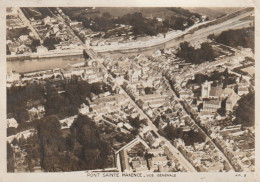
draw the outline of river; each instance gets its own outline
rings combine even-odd
[[[53,57],[42,58],[23,60],[11,61],[7,61],[7,70],[11,70],[21,73],[31,72],[45,70],[57,68],[63,68],[68,64],[73,64],[81,62],[84,62],[85,59],[84,59],[83,55],[73,55],[75,56],[71,56]]]

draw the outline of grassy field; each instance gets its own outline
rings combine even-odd
[[[73,17],[75,17],[79,15],[85,14],[89,17],[101,16],[104,13],[108,13],[113,17],[121,17],[127,14],[131,14],[137,12],[141,12],[144,17],[149,18],[155,17],[160,18],[165,18],[178,15],[179,17],[180,15],[180,14],[170,10],[168,8],[164,7],[155,8],[153,7],[144,7],[146,8],[140,7],[124,7],[120,8],[114,7],[99,7],[95,8],[95,9],[95,13],[90,13],[90,11],[94,11],[94,10],[86,10],[86,8],[77,8],[71,7],[73,8],[65,8],[70,10],[73,15]]]
[[[134,7],[136,8],[97,8],[101,13],[108,12],[113,16],[115,17],[122,16],[126,14],[138,12],[141,12],[145,18],[151,17],[155,17],[164,18],[173,16],[178,14],[166,8],[161,7],[159,8],[138,8]]]
[[[192,12],[202,14],[200,15],[205,15],[211,20],[229,13],[236,11],[240,9],[242,9],[242,7],[231,7],[227,8],[217,7],[187,7],[187,8],[185,7],[184,9],[187,9]]]

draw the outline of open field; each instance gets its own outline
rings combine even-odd
[[[187,9],[192,12],[202,14],[200,15],[205,15],[211,20],[224,15],[238,10],[241,9],[242,9],[242,7],[238,7],[234,8],[234,7],[229,8],[225,8],[219,7],[220,8],[214,7],[211,8],[207,7],[188,7],[184,9]]]
[[[42,19],[48,16],[52,17],[52,13],[48,10],[48,8],[33,7],[27,8],[27,7],[25,8],[21,8],[21,9],[25,15],[28,19],[31,18],[38,19]]]

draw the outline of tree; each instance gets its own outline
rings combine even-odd
[[[14,164],[13,153],[13,149],[10,144],[10,143],[7,142],[7,172],[14,172]]]
[[[60,39],[56,37],[46,37],[44,40],[43,44],[46,48],[47,47],[48,50],[54,50],[55,48],[55,46],[53,45],[58,44],[61,42],[61,39]]]
[[[241,98],[238,102],[238,106],[239,107],[235,108],[234,114],[236,118],[235,119],[233,122],[236,124],[241,124],[244,126],[254,126],[255,124],[255,93],[251,92],[253,93],[249,93]]]
[[[40,40],[38,39],[33,39],[31,44],[30,47],[32,51],[32,52],[36,52],[37,50],[37,46],[40,46]]]

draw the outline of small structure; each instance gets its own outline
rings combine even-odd
[[[11,127],[17,128],[18,126],[18,124],[16,120],[14,119],[16,118],[9,118],[11,119],[7,119],[7,126],[8,128]]]

